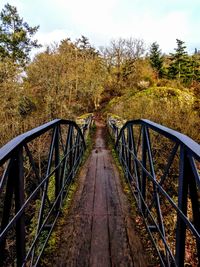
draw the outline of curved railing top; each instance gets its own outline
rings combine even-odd
[[[0,149],[0,164],[1,164],[7,160],[10,156],[11,153],[20,146],[24,144],[25,143],[29,142],[44,133],[51,129],[53,127],[59,124],[68,124],[73,125],[79,132],[84,141],[84,139],[83,135],[79,127],[74,121],[61,119],[53,119],[55,120],[46,123],[22,134],[17,136],[10,141],[1,148]]]
[[[170,139],[183,145],[184,145],[188,152],[192,154],[196,159],[200,160],[200,145],[192,139],[189,137],[179,132],[169,128],[156,123],[146,119],[137,119],[139,120],[135,120],[127,121],[121,129],[117,139],[116,141],[116,145],[117,144],[121,136],[122,132],[125,128],[131,124],[133,125],[142,124],[147,126],[157,132]]]
[[[69,193],[70,186],[76,174],[86,147],[85,142],[85,132],[89,127],[89,117],[84,120],[84,129],[71,120],[57,119],[42,125],[16,137],[9,142],[0,149],[0,234],[0,266],[6,266],[17,261],[17,266],[38,266],[39,262],[62,208]],[[44,134],[42,142],[36,138],[41,136]],[[7,243],[13,243],[12,247],[7,245]],[[14,243],[10,242],[11,238]]]
[[[111,118],[108,122],[111,133],[115,139],[115,147],[131,192],[135,199],[145,223],[147,231],[158,254],[160,266],[175,266],[180,267],[192,262],[192,266],[199,266],[200,260],[200,211],[199,207],[200,179],[199,171],[200,155],[200,145],[187,136],[176,131],[146,119],[132,120],[127,122],[121,127],[117,127],[116,121]],[[167,138],[167,140],[157,138],[158,134]]]

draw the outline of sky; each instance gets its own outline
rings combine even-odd
[[[108,45],[112,39],[123,38],[134,38],[143,39],[147,47],[153,42],[156,41],[164,53],[173,52],[176,45],[176,38],[180,39],[185,42],[188,52],[192,53],[195,48],[200,49],[200,0],[0,0],[0,11],[6,3],[16,6],[19,14],[31,26],[41,25],[35,37],[41,44],[45,46],[69,37],[74,40],[83,35],[89,38],[91,44],[97,48]]]

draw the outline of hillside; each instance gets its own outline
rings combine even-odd
[[[160,123],[177,130],[182,132],[196,140],[197,142],[200,141],[199,133],[200,125],[200,109],[199,100],[190,90],[186,89],[181,89],[166,87],[150,87],[148,89],[134,93],[128,92],[122,96],[113,98],[108,104],[106,108],[106,112],[113,113],[120,116],[125,119],[134,119],[147,118],[156,122]]]

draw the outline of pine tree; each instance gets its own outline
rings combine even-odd
[[[175,48],[175,53],[171,53],[171,63],[168,70],[168,74],[169,78],[174,79],[176,79],[176,77],[179,81],[186,82],[188,77],[191,76],[189,65],[190,65],[190,61],[188,55],[186,51],[186,47],[184,44],[184,42],[178,39],[176,39],[177,44],[177,48]]]
[[[23,67],[29,60],[29,54],[32,48],[36,48],[40,47],[36,40],[32,40],[32,36],[38,31],[39,26],[34,27],[30,27],[27,22],[23,22],[23,19],[19,15],[17,11],[16,7],[9,5],[11,4],[6,4],[4,8],[0,14],[0,59],[6,58],[10,58],[14,62],[19,64]]]
[[[159,78],[162,78],[163,76],[163,58],[161,52],[160,48],[159,50],[159,45],[156,42],[152,43],[152,44],[150,48],[150,63],[152,67],[156,72]]]

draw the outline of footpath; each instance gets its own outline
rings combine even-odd
[[[136,266],[134,267],[146,266],[144,254],[140,239],[134,229],[134,224],[130,214],[129,204],[121,186],[119,174],[113,161],[111,153],[106,145],[105,139],[106,127],[103,122],[97,120],[96,125],[97,127],[94,146],[90,156],[81,170],[79,180],[79,187],[75,195],[67,218],[62,230],[61,242],[56,253],[52,258],[52,266],[83,267],[111,267],[109,266],[123,267]]]

